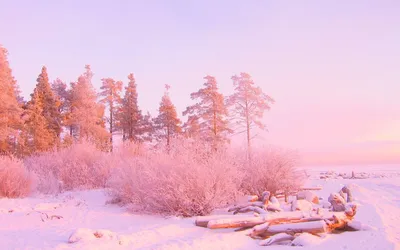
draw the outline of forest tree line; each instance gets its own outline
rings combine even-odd
[[[92,142],[99,148],[106,151],[111,151],[113,144],[113,132],[121,132],[124,141],[132,141],[136,143],[152,142],[161,143],[169,147],[172,137],[183,136],[187,138],[200,138],[216,148],[228,144],[230,136],[234,133],[246,133],[247,145],[251,149],[251,140],[254,136],[252,128],[266,129],[262,119],[265,111],[269,110],[274,100],[257,86],[248,73],[241,73],[232,77],[234,92],[231,96],[224,96],[219,90],[215,77],[208,75],[204,77],[204,85],[197,91],[190,94],[193,104],[188,106],[182,113],[187,120],[183,123],[179,118],[175,107],[169,95],[169,86],[166,85],[164,94],[161,99],[157,116],[153,117],[148,113],[142,112],[138,105],[138,97],[137,86],[134,74],[128,74],[126,87],[121,81],[110,78],[103,78],[99,93],[92,85],[93,72],[90,65],[86,65],[82,74],[78,77],[76,82],[66,83],[59,79],[50,82],[47,69],[44,65],[36,80],[36,85],[29,100],[25,101],[22,97],[17,83],[13,76],[8,60],[8,53],[6,49],[0,46],[0,153],[22,157],[36,153],[48,151],[61,147],[67,147],[75,141],[88,140]]]

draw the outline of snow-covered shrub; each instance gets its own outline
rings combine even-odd
[[[111,170],[115,163],[115,159],[111,154],[99,151],[93,144],[87,142],[73,143],[70,147],[61,149],[57,151],[42,153],[40,155],[32,156],[26,159],[25,163],[29,170],[33,171],[37,177],[37,191],[45,193],[57,193],[62,191],[83,188],[95,188],[104,187],[111,174]]]
[[[31,190],[31,186],[32,182],[31,175],[20,160],[6,156],[0,156],[0,197],[14,198],[27,196]]]
[[[139,209],[147,212],[168,215],[190,216],[207,214],[217,207],[223,206],[235,200],[241,176],[235,163],[235,157],[227,151],[215,153],[203,143],[186,140],[174,141],[168,153],[164,150],[148,151],[141,156],[125,158],[110,182],[111,193],[115,200],[119,200],[124,203],[129,203],[134,205]]]
[[[278,191],[295,191],[303,184],[304,176],[301,172],[297,170],[296,166],[298,159],[297,155],[294,152],[271,147],[269,148],[262,148],[255,150],[254,149],[249,162],[244,155],[241,165],[244,175],[241,185],[241,190],[246,194],[254,194],[260,197],[264,191],[270,191],[272,195]]]

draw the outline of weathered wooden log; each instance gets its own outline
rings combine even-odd
[[[255,212],[259,214],[267,214],[268,212],[262,208],[255,206],[249,206],[242,208],[235,211],[234,212],[233,214],[236,215],[234,214],[240,213]]]
[[[203,227],[207,227],[208,222],[211,220],[215,220],[228,218],[232,218],[233,216],[229,214],[230,215],[219,215],[201,216],[197,216],[195,221],[195,225],[198,226]],[[235,218],[245,218],[252,217],[251,215],[236,215]]]
[[[233,206],[228,209],[228,212],[233,212],[240,209],[250,206],[256,206],[261,208],[265,207],[264,206],[263,202],[259,201],[254,201],[256,202],[249,202],[241,204],[238,204]]]
[[[270,225],[270,222],[265,222],[265,223],[258,225],[254,226],[252,229],[249,234],[246,234],[249,236],[253,238],[255,238],[261,234],[262,234],[267,230]]]
[[[344,220],[350,220],[353,218],[348,216],[343,212],[330,212],[322,215],[321,218],[327,221],[329,221],[333,222],[337,220],[337,219]]]
[[[307,222],[324,221],[322,218],[312,217],[308,218],[294,219],[274,219],[254,227],[253,228],[248,235],[249,236],[253,238],[256,238],[260,236],[264,236],[268,235],[268,228],[273,225],[280,224],[290,224]]]
[[[309,212],[308,214],[301,211],[295,212],[290,212],[270,213],[256,217],[248,216],[244,216],[240,217],[236,215],[228,217],[217,218],[215,219],[209,219],[207,227],[210,228],[230,228],[249,227],[249,225],[255,226],[263,223],[268,221],[291,220],[298,220],[304,218],[311,217]],[[205,218],[200,218],[197,220],[197,224],[203,225],[204,222],[200,222],[200,220],[204,221],[209,218],[203,219]],[[250,224],[254,222],[256,223],[254,225]],[[245,223],[248,221],[250,223]]]
[[[327,231],[327,225],[324,220],[320,220],[318,221],[302,222],[298,223],[280,224],[274,225],[270,225],[264,233],[264,234],[269,235],[271,235],[279,233],[289,233],[287,234],[303,233],[305,232],[314,234],[323,233]]]
[[[263,215],[258,216],[260,217],[252,217],[250,216],[238,218],[237,215],[226,218],[216,219],[209,221],[207,227],[210,228],[233,228],[246,227],[258,225],[269,221],[273,221],[275,222],[281,220],[285,221],[290,220],[298,220],[304,218],[311,217],[310,213],[306,213],[301,211],[295,212],[288,212],[274,213],[270,213]],[[254,222],[256,224],[251,224]]]
[[[294,219],[300,219],[308,217],[311,217],[311,213],[309,212],[296,211],[294,212],[286,212],[274,213],[270,213],[264,216],[263,216],[266,222],[269,221],[271,221],[277,219],[287,220]]]
[[[325,221],[330,232],[331,231],[338,230],[342,230],[346,227],[349,220],[350,219],[346,218],[334,216],[333,221],[325,220],[327,221]]]
[[[234,228],[249,227],[252,227],[261,224],[265,222],[265,219],[262,217],[256,217],[238,218],[234,217],[232,218],[220,219],[214,220],[210,220],[208,223],[207,227],[211,229]]]
[[[295,237],[292,235],[285,233],[279,233],[259,242],[259,245],[262,246],[268,246],[272,244],[281,242],[286,241],[290,241],[294,239]]]
[[[349,204],[346,204],[346,211],[343,213],[335,213],[332,217],[331,219],[325,220],[327,224],[330,231],[339,230],[351,230],[351,225],[349,229],[348,223],[349,224],[350,223],[354,216],[355,216],[357,207],[355,204]]]
[[[287,220],[297,220],[311,218],[323,220],[326,219],[333,219],[333,215],[334,216],[342,218],[346,218],[348,216],[343,212],[333,212],[329,211],[323,212],[318,213],[317,211],[292,211],[294,212],[290,212],[270,213],[269,214],[262,216],[264,217],[266,221],[270,222],[276,219]]]
[[[335,221],[334,216],[338,218],[344,219],[349,218],[344,212],[326,212],[321,214],[311,211],[303,212],[305,211],[297,211],[293,212],[288,212],[270,213],[259,215],[261,214],[247,215],[223,215],[201,216],[197,217],[195,223],[198,226],[206,227],[212,221],[213,228],[232,228],[247,227],[250,225],[245,223],[242,227],[242,221],[246,221],[250,220],[251,222],[255,221],[257,225],[267,222],[271,224],[278,223],[292,223],[307,222],[319,220],[326,220]],[[228,224],[230,225],[223,225]]]

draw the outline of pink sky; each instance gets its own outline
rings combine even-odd
[[[227,94],[232,92],[231,75],[245,71],[251,74],[258,85],[277,101],[265,117],[270,132],[258,138],[257,143],[278,145],[297,149],[301,152],[306,163],[328,163],[400,161],[400,1],[250,1],[167,1],[120,1],[114,3],[107,1],[2,1],[0,12],[0,41],[10,52],[10,61],[14,74],[26,98],[32,90],[42,65],[47,65],[51,79],[58,77],[68,82],[76,80],[78,75],[83,72],[85,64],[91,64],[95,75],[95,86],[99,88],[101,77],[112,77],[126,82],[129,72],[136,73],[141,108],[155,114],[162,95],[164,84],[170,84],[172,99],[181,113],[190,102],[189,94],[201,87],[203,75],[210,74],[216,77],[223,92]]]

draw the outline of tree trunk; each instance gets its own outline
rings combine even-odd
[[[219,219],[210,220],[208,224],[208,228],[236,228],[253,226],[261,224],[267,222],[276,222],[281,220],[284,221],[294,220],[298,220],[302,219],[306,217],[305,213],[299,211],[297,212],[287,212],[273,213],[269,213],[255,217],[249,216],[244,217],[236,215],[229,216]],[[322,219],[322,217],[319,218]]]
[[[168,155],[170,152],[170,128],[168,124],[167,127],[167,146],[166,144],[167,150]]]
[[[320,220],[319,221],[303,222],[298,223],[282,224],[272,225],[267,228],[266,231],[264,231],[263,235],[271,235],[279,233],[288,233],[292,234],[297,233],[303,233],[307,232],[312,234],[323,233],[327,231],[327,226],[325,222],[326,221]]]
[[[197,226],[203,227],[207,227],[208,222],[212,220],[227,219],[232,218],[232,215],[212,215],[208,216],[200,216],[196,217],[195,224]],[[236,218],[251,218],[251,216],[247,215],[237,215],[233,217]]]
[[[248,104],[247,100],[245,104],[246,114],[246,124],[247,140],[247,146],[248,146],[247,150],[248,158],[249,162],[251,162],[251,146],[250,129],[249,112],[248,108]]]
[[[216,112],[214,107],[213,116],[213,129],[214,139],[214,143],[213,148],[214,146],[214,151],[217,151],[218,149],[217,131],[216,116]]]
[[[110,149],[112,153],[113,150],[113,107],[111,103],[110,108]]]
[[[251,217],[239,218],[235,216],[231,218],[212,220],[208,221],[207,227],[211,229],[234,228],[251,227],[261,224],[263,224],[265,221],[263,217]]]

